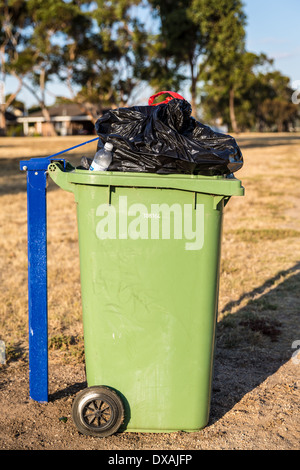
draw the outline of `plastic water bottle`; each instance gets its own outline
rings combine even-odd
[[[112,160],[112,153],[113,145],[110,143],[105,143],[104,147],[99,149],[96,153],[94,157],[93,161],[89,169],[91,171],[106,171],[110,164]]]

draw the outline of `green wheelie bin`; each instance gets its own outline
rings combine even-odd
[[[88,387],[76,396],[72,410],[73,419],[79,431],[85,434],[103,437],[118,431],[151,432],[193,431],[201,429],[208,423],[210,406],[218,296],[219,272],[223,209],[230,197],[243,195],[244,190],[239,179],[224,176],[166,175],[120,172],[92,172],[73,168],[69,163],[64,171],[60,163],[51,163],[48,168],[50,177],[63,189],[74,193],[77,209],[86,372]]]

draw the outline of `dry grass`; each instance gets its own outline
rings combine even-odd
[[[243,150],[245,161],[244,167],[235,175],[242,180],[246,190],[245,198],[232,198],[225,210],[221,267],[219,314],[219,340],[221,345],[232,349],[243,337],[244,347],[260,346],[265,348],[272,339],[272,328],[281,330],[275,339],[283,348],[289,348],[292,341],[298,337],[295,328],[298,318],[299,301],[297,297],[300,268],[299,238],[300,230],[300,189],[298,179],[300,157],[299,136],[282,135],[240,135],[238,140]],[[19,169],[19,159],[47,155],[92,138],[69,137],[65,138],[0,138],[0,178],[1,182],[0,239],[1,280],[0,289],[0,338],[7,344],[11,357],[19,351],[27,352],[27,238],[26,215],[26,176]],[[82,341],[81,303],[78,246],[75,206],[72,194],[66,193],[49,181],[48,196],[48,260],[50,357],[54,359],[69,359],[81,357]],[[67,157],[72,162],[77,163],[82,153],[91,157],[97,144],[93,143],[77,151],[70,152]]]
[[[244,348],[258,347],[270,349],[270,341],[276,341],[276,346],[271,345],[286,357],[291,357],[291,343],[299,337],[299,322],[300,254],[299,250],[300,232],[300,192],[298,171],[300,160],[299,136],[271,136],[239,136],[238,140],[243,150],[245,161],[244,167],[236,176],[241,179],[246,190],[245,198],[233,198],[226,208],[224,222],[223,245],[223,253],[221,265],[219,331],[221,339],[227,347],[241,346],[241,341]]]
[[[49,315],[49,381],[51,399],[47,405],[28,401],[28,374],[26,176],[19,169],[19,159],[32,156],[47,155],[86,140],[82,138],[34,139],[0,139],[0,276],[0,339],[6,343],[7,364],[0,367],[1,398],[0,403],[0,446],[5,449],[74,449],[106,450],[135,449],[180,450],[195,449],[294,450],[299,448],[299,365],[291,360],[293,341],[300,339],[299,327],[300,255],[299,251],[300,209],[299,165],[300,161],[299,135],[241,135],[237,138],[244,152],[245,166],[235,175],[242,180],[246,190],[246,196],[233,198],[225,208],[221,266],[219,312],[212,401],[209,425],[199,432],[166,434],[134,433],[121,433],[105,439],[87,438],[75,432],[70,413],[72,399],[85,384],[78,247],[76,215],[73,195],[62,191],[50,181],[48,191],[48,255]],[[91,144],[81,151],[88,156],[94,153],[95,145]],[[82,154],[69,154],[70,161],[75,163]]]
[[[90,139],[82,137],[70,138],[0,138],[0,196],[1,200],[0,221],[0,254],[1,272],[0,301],[0,338],[4,340],[7,346],[7,356],[15,356],[17,351],[22,351],[26,358],[27,352],[28,311],[27,302],[27,226],[26,173],[19,171],[19,160],[40,156],[46,156]],[[80,283],[76,215],[73,196],[60,190],[49,179],[47,201],[48,231],[48,292],[49,338],[67,335],[82,338]],[[81,149],[66,154],[71,161],[77,163],[82,155],[91,156],[95,153],[96,143],[91,143]],[[82,342],[75,341],[62,351],[72,358],[72,354],[67,354],[70,350],[78,349],[78,356],[82,356]],[[50,343],[52,354],[56,358],[57,343]]]

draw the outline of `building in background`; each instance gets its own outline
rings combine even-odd
[[[48,108],[51,120],[58,135],[64,136],[68,135],[93,134],[95,133],[94,124],[91,118],[87,112],[83,112],[82,108],[78,105],[74,103],[62,103],[64,104],[55,105]],[[29,114],[29,115],[16,118],[17,123],[23,124],[23,132],[24,136],[30,136],[34,135],[49,136],[50,135],[49,125],[46,120],[41,111],[37,111]]]

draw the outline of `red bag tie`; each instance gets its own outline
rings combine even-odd
[[[169,102],[170,101],[174,98],[185,100],[182,96],[175,92],[169,91],[161,91],[151,96],[148,101],[148,105],[156,106],[164,103],[164,104]],[[164,94],[168,94],[172,96],[168,96],[164,101],[157,103],[153,104],[153,102],[157,96],[162,95]]]

